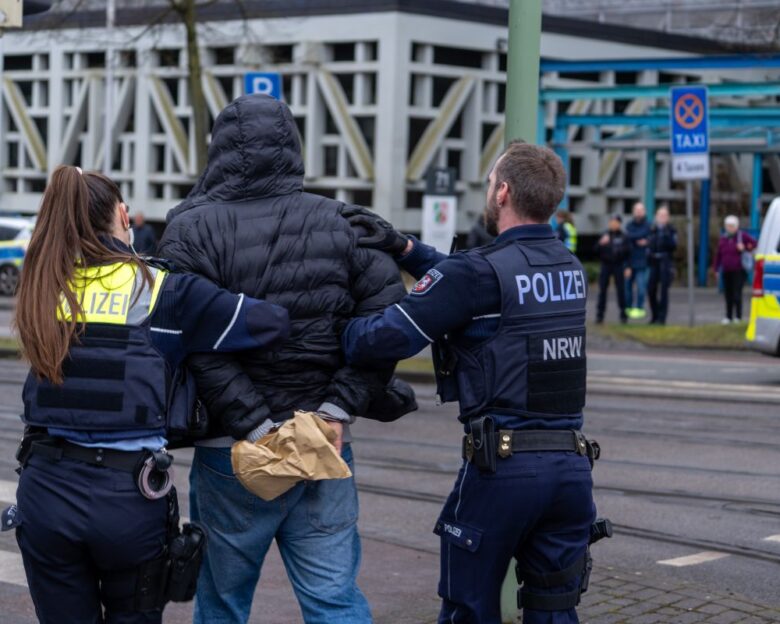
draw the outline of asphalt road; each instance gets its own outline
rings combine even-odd
[[[780,609],[780,368],[775,360],[752,354],[648,351],[591,352],[586,432],[600,442],[604,453],[594,472],[599,513],[617,524],[617,536],[594,547],[597,571],[618,570],[637,578],[660,579],[672,589],[693,586],[703,593],[736,594],[742,602]],[[393,425],[362,421],[353,426],[360,498],[364,556],[361,583],[372,604],[377,622],[435,622],[438,539],[430,533],[444,498],[451,488],[459,465],[460,433],[452,406],[436,407],[431,384],[418,384],[420,411]],[[13,450],[19,434],[20,386],[25,371],[19,363],[0,361],[0,501],[14,500]],[[13,535],[4,532],[0,536],[0,603],[3,607],[2,623],[21,624],[35,621],[24,584],[24,578]],[[301,621],[277,554],[272,553],[264,571],[251,621],[278,624]],[[177,450],[178,482],[186,515],[186,465],[191,453]],[[171,607],[165,622],[189,622],[189,605]],[[583,621],[597,623],[623,621],[604,615],[589,616],[586,606]],[[665,622],[702,621],[668,615],[651,621]],[[593,596],[607,589],[597,581],[590,590]],[[772,621],[733,617],[730,622]]]

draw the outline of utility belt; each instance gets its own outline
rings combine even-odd
[[[600,457],[600,445],[594,440],[588,440],[581,432],[573,430],[502,430],[496,431],[493,419],[489,415],[470,420],[471,432],[463,438],[462,457],[480,470],[488,472],[495,472],[498,458],[506,458],[517,452],[530,452],[551,451],[574,452],[588,458],[592,467],[594,462]]]
[[[45,433],[27,429],[15,457],[20,463],[20,471],[26,467],[31,456],[39,456],[55,463],[64,458],[131,473],[142,495],[149,500],[167,499],[167,532],[166,543],[160,556],[139,565],[135,570],[108,573],[123,582],[128,582],[127,575],[136,587],[132,598],[112,601],[110,608],[119,611],[143,611],[162,610],[168,601],[183,602],[192,600],[207,542],[207,531],[199,523],[188,523],[179,528],[179,512],[177,495],[173,483],[172,457],[166,450],[131,452],[83,447],[60,439],[52,438]]]
[[[149,500],[156,500],[167,496],[173,486],[174,471],[172,467],[173,457],[164,449],[157,451],[123,451],[109,449],[86,447],[75,444],[40,433],[25,435],[15,456],[23,469],[31,456],[39,456],[56,463],[64,458],[75,460],[95,466],[100,466],[131,473],[140,493]]]

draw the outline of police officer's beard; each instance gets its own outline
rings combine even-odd
[[[497,202],[496,193],[494,193],[492,197],[489,198],[484,215],[484,222],[486,230],[491,236],[498,236],[498,224],[499,212],[500,210]]]

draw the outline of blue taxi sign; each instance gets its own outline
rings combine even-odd
[[[693,180],[709,178],[709,139],[708,96],[706,87],[700,86],[683,86],[670,89],[670,113],[672,168],[672,175],[675,180]]]

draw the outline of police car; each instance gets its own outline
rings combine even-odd
[[[780,197],[774,199],[764,220],[755,254],[755,260],[750,319],[746,337],[750,348],[776,357],[780,357]]]
[[[13,296],[16,290],[24,257],[34,224],[30,219],[11,217],[0,217],[0,296]]]

